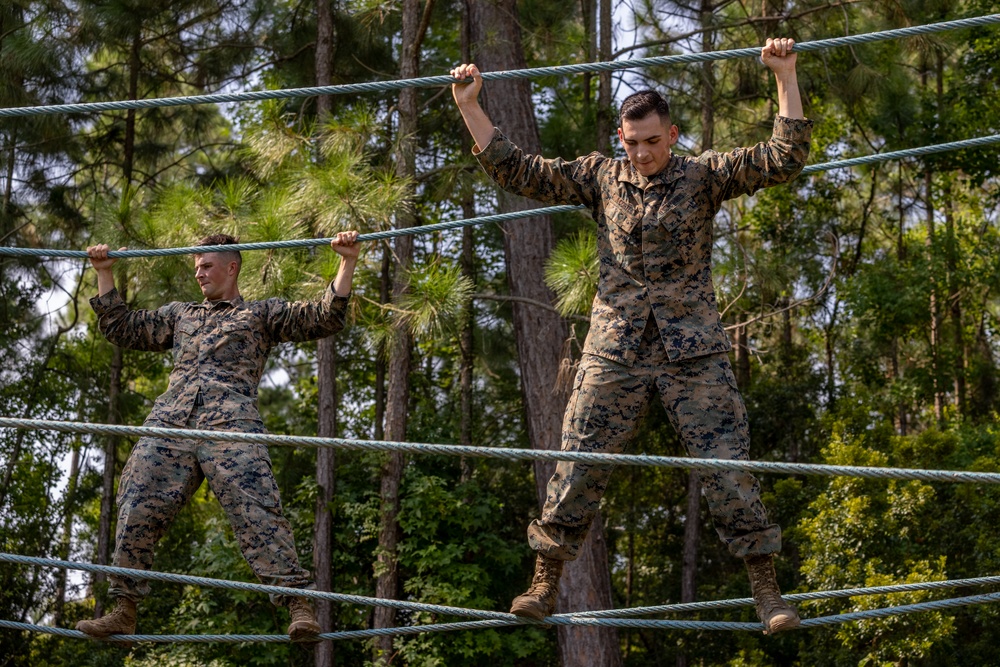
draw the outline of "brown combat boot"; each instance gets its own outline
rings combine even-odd
[[[306,598],[295,597],[290,599],[288,604],[291,620],[288,630],[288,635],[293,641],[311,639],[319,641],[315,636],[321,633],[321,628],[316,620],[312,603]]]
[[[135,633],[136,623],[136,603],[127,598],[117,597],[114,610],[99,619],[79,621],[76,625],[76,629],[96,638],[105,638],[113,634],[119,634],[130,635]]]
[[[764,634],[771,634],[796,628],[800,625],[800,618],[795,608],[785,602],[782,598],[777,584],[772,554],[758,556],[752,556],[745,558],[757,615],[765,627]]]
[[[559,579],[562,573],[564,561],[552,559],[537,553],[534,575],[531,586],[528,591],[514,599],[510,611],[514,615],[540,620],[554,613],[558,592]]]

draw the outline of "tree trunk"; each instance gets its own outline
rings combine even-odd
[[[384,345],[380,343],[375,363],[375,376],[374,399],[375,403],[374,432],[374,440],[382,440],[385,436],[385,418],[387,362],[387,351]],[[383,241],[381,245],[383,251],[380,270],[380,305],[385,306],[391,302],[392,269],[392,248],[388,241]]]
[[[396,600],[400,588],[397,557],[397,546],[400,534],[398,522],[399,493],[405,461],[402,453],[390,453],[383,467],[380,486],[381,506],[379,544],[376,567],[376,597]],[[389,356],[385,427],[387,440],[405,441],[409,398],[409,375],[412,363],[410,336],[403,325],[397,325]],[[402,178],[413,178],[416,172],[415,159],[416,152],[415,139],[418,117],[418,89],[409,88],[400,91],[398,102],[398,125],[396,175]],[[429,12],[432,0],[427,0],[427,9],[422,12],[420,0],[403,0],[400,63],[400,79],[414,78],[419,75],[420,46],[423,35],[422,16]],[[394,300],[398,300],[408,289],[409,269],[413,254],[413,236],[398,236],[394,243],[396,263],[393,285]],[[392,637],[380,637],[375,640],[374,659],[376,664],[388,664],[392,659]],[[374,611],[374,628],[388,628],[395,626],[395,609],[380,607]],[[398,215],[398,227],[411,227],[417,223],[410,213]]]
[[[318,590],[331,592],[333,587],[332,557],[333,543],[333,507],[336,479],[336,454],[333,448],[318,448],[316,456],[316,472],[317,494],[314,512],[313,565],[314,580]],[[317,341],[318,432],[320,437],[337,437],[337,424],[336,347],[332,336]],[[334,33],[332,0],[317,0],[317,32],[315,56],[316,86],[329,86],[332,81],[332,72]],[[316,620],[324,634],[334,630],[333,604],[328,600],[315,600]],[[332,667],[335,661],[334,642],[325,641],[316,645],[314,656],[314,667]],[[321,129],[332,111],[332,100],[329,95],[317,96],[317,122]]]
[[[697,583],[698,555],[700,544],[700,475],[693,470],[688,473],[687,505],[685,513],[684,536],[684,543],[682,557],[681,594],[680,602],[685,603],[697,601]],[[687,667],[689,663],[685,642],[680,644],[675,667]]]
[[[561,419],[567,396],[556,390],[562,345],[567,335],[565,323],[553,312],[515,301],[513,305],[515,335],[529,438],[534,448],[558,450],[561,442]],[[505,224],[504,247],[509,287],[512,295],[546,303],[553,302],[553,295],[543,282],[544,263],[554,246],[551,220],[546,216]],[[512,0],[469,0],[468,4],[475,60],[484,71],[521,69],[526,66],[520,38],[516,2]],[[560,611],[610,608],[611,604],[609,571],[602,521],[596,517],[579,559],[565,566],[558,605]],[[529,153],[540,153],[540,143],[532,104],[530,83],[524,80],[492,81],[484,89],[484,106],[494,122],[516,143]],[[558,632],[562,664],[568,666],[621,665],[616,631],[612,628],[560,628]],[[546,484],[555,465],[539,462],[535,465],[536,487],[540,506],[544,501]],[[502,193],[498,199],[503,212],[534,208],[538,204]]]
[[[79,456],[80,442],[74,442],[72,451],[66,493],[64,503],[65,510],[58,554],[59,559],[68,560],[70,555],[75,501],[79,469]],[[53,625],[60,628],[63,623],[63,615],[66,598],[67,571],[59,568],[56,573],[56,588],[53,615]]]
[[[693,470],[688,473],[687,505],[685,515],[681,578],[681,603],[694,602],[697,596],[696,586],[700,543],[700,475]],[[714,148],[714,100],[715,86],[714,63],[706,62],[701,65],[701,110],[702,152]],[[738,327],[736,334],[736,361],[737,385],[744,388],[748,387],[750,373],[749,352],[745,327]],[[702,29],[701,40],[701,52],[714,51],[713,11],[714,7],[712,0],[700,0],[699,17]],[[676,659],[676,667],[687,667],[689,663],[685,643],[681,643]],[[741,384],[740,375],[744,376],[745,383]]]
[[[134,165],[136,113],[136,109],[129,109],[126,113],[126,120],[123,153],[123,193],[127,192],[131,184]],[[129,69],[128,100],[138,100],[138,81],[140,68],[141,32],[138,28],[132,40],[129,59]]]
[[[97,565],[109,565],[110,553],[113,535],[112,530],[115,497],[114,490],[118,446],[120,439],[116,436],[109,436],[105,438],[104,463],[97,544]],[[108,424],[120,424],[120,410],[119,406],[122,383],[123,363],[123,349],[113,345],[108,396]],[[101,596],[95,594],[95,618],[101,617],[103,612],[103,602]],[[93,579],[94,584],[105,581],[106,577],[101,573],[96,573]]]
[[[939,426],[943,420],[943,395],[940,389],[940,379],[939,375],[940,367],[939,357],[940,345],[940,308],[938,302],[937,286],[933,269],[928,273],[931,284],[929,301],[930,319],[930,350],[935,420]],[[935,244],[935,232],[934,209],[932,194],[932,186],[933,178],[931,170],[927,167],[924,174],[925,187],[926,227],[926,238],[925,242],[928,253],[928,260],[933,268],[936,259]]]
[[[473,402],[474,329],[475,325],[474,304],[470,301],[462,325],[459,340],[461,354],[460,379],[460,444],[467,447],[472,446]],[[466,226],[463,230],[461,267],[463,276],[474,282],[475,278],[474,249],[474,234],[471,226]],[[463,216],[467,219],[475,216],[471,187],[467,197],[463,199]],[[472,469],[464,455],[461,460],[461,481],[466,483],[471,477]]]
[[[605,155],[611,155],[611,148],[610,137],[614,129],[612,117],[612,80],[610,71],[599,73],[599,85],[597,115],[597,150]],[[598,14],[599,32],[599,44],[598,48],[600,61],[610,61],[612,57],[612,7],[611,0],[599,0]]]

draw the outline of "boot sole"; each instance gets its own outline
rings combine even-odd
[[[539,621],[543,620],[550,614],[545,612],[548,610],[539,610],[536,606],[528,604],[524,605],[520,605],[515,602],[512,606],[509,613],[524,618],[528,618]]]
[[[795,616],[775,621],[768,625],[768,628],[765,634],[773,634],[794,629],[799,627],[801,623],[801,619],[797,615]]]
[[[318,625],[312,626],[306,626],[289,628],[288,634],[292,641],[305,641],[318,642],[322,640],[316,636],[321,633],[321,629]]]

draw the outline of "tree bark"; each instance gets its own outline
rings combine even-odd
[[[610,70],[598,74],[599,85],[597,115],[597,143],[596,150],[605,155],[611,155],[611,135],[614,130],[612,115],[612,78]],[[600,61],[610,61],[612,57],[612,5],[611,0],[599,0],[598,14],[599,30],[599,39],[598,54]]]
[[[698,555],[700,547],[700,475],[693,470],[688,473],[687,505],[685,514],[684,537],[682,556],[681,587],[681,603],[694,602],[697,597],[697,585]],[[701,65],[701,110],[702,152],[714,148],[714,100],[715,86],[714,63],[706,62]],[[701,52],[714,51],[713,11],[714,7],[712,0],[700,0],[699,17],[702,29],[701,38]],[[737,384],[745,388],[747,384],[740,384],[739,375],[744,375],[748,384],[750,374],[749,355],[745,327],[739,327],[736,332],[736,358]],[[681,643],[676,659],[676,667],[687,667],[689,662],[684,643]]]
[[[336,454],[333,448],[318,448],[316,456],[316,472],[317,494],[314,511],[313,563],[314,580],[318,590],[332,592],[333,582],[332,560],[333,540],[333,505],[336,481]],[[323,437],[337,437],[337,420],[336,351],[332,336],[318,341],[317,351],[318,415],[318,436]],[[315,605],[317,620],[324,634],[334,630],[333,606],[330,600],[316,600]],[[322,642],[316,645],[314,657],[315,667],[332,667],[335,660],[333,642]]]
[[[80,442],[74,442],[72,451],[64,505],[65,509],[58,556],[61,560],[68,560],[70,555],[75,501],[79,470],[79,456]],[[63,623],[63,617],[66,595],[67,571],[59,568],[56,573],[56,588],[53,615],[53,625],[60,628]]]
[[[120,439],[116,436],[108,436],[105,440],[104,454],[105,458],[103,472],[97,547],[97,565],[108,565],[110,561],[110,553],[112,541],[112,529],[115,497],[114,486],[117,463],[117,450]],[[112,352],[108,397],[108,424],[120,424],[120,401],[123,367],[123,349],[113,345]],[[103,615],[103,602],[101,596],[95,594],[95,619]],[[94,584],[105,581],[106,577],[98,572],[93,579]]]
[[[397,599],[400,587],[397,557],[397,547],[400,535],[398,522],[399,494],[405,461],[402,453],[392,453],[387,456],[381,475],[381,520],[376,568],[376,598]],[[385,434],[388,440],[405,441],[409,398],[409,375],[411,367],[411,337],[403,325],[397,324],[388,362],[388,385],[386,401]],[[398,99],[398,129],[396,163],[396,175],[402,178],[414,178],[416,171],[415,159],[416,153],[415,137],[418,118],[418,89],[409,88],[401,90]],[[427,0],[423,11],[420,0],[403,0],[400,63],[400,79],[414,78],[419,75],[420,46],[426,26],[421,18],[429,14],[433,0]],[[393,283],[394,301],[406,293],[413,254],[413,236],[398,236],[394,243],[396,265]],[[374,643],[374,660],[376,664],[389,664],[393,655],[391,637],[379,637]],[[395,609],[377,607],[374,613],[374,628],[388,628],[395,626]],[[417,223],[410,213],[402,213],[397,220],[398,227],[411,227]]]
[[[695,602],[697,598],[697,583],[698,555],[700,544],[700,475],[692,469],[688,475],[687,505],[685,514],[684,535],[684,543],[682,556],[681,603]],[[687,667],[689,662],[687,653],[684,649],[685,644],[681,644],[680,650],[677,656],[676,667]]]
[[[568,331],[558,314],[514,301],[513,306],[515,336],[530,441],[533,448],[558,450],[561,442],[561,419],[567,396],[556,389],[562,345]],[[544,283],[544,264],[554,244],[551,219],[541,216],[504,225],[504,247],[509,287],[512,295],[552,304],[554,296]],[[474,59],[484,71],[512,70],[526,67],[519,30],[515,0],[468,0]],[[596,517],[580,557],[565,566],[557,609],[562,611],[610,608],[611,604],[609,571],[602,522]],[[492,119],[512,140],[529,153],[540,153],[540,143],[531,96],[530,83],[524,80],[492,81],[484,88],[483,103]],[[611,628],[560,628],[558,632],[562,664],[566,666],[621,665],[616,629]],[[544,502],[546,484],[555,466],[539,462],[535,465],[536,489],[540,506]],[[501,211],[527,210],[536,206],[533,202],[501,193],[499,200]]]
[[[332,592],[333,582],[332,560],[333,540],[333,517],[332,508],[335,494],[336,474],[336,454],[333,448],[318,448],[316,458],[316,472],[317,494],[314,512],[313,565],[314,580],[318,590]],[[318,433],[320,437],[337,437],[336,347],[332,336],[317,341]],[[329,86],[332,82],[334,32],[332,0],[317,0],[317,32],[315,56],[316,86]],[[333,604],[328,600],[315,600],[316,620],[324,634],[334,630]],[[334,642],[319,642],[314,653],[314,667],[333,667],[335,660]],[[317,96],[317,123],[321,128],[330,115],[333,101],[329,95]]]

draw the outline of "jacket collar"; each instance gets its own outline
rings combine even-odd
[[[683,159],[676,154],[672,154],[670,160],[664,169],[649,178],[643,176],[638,172],[627,158],[623,159],[625,166],[619,171],[618,182],[627,182],[642,190],[659,185],[669,185],[683,176]]]

